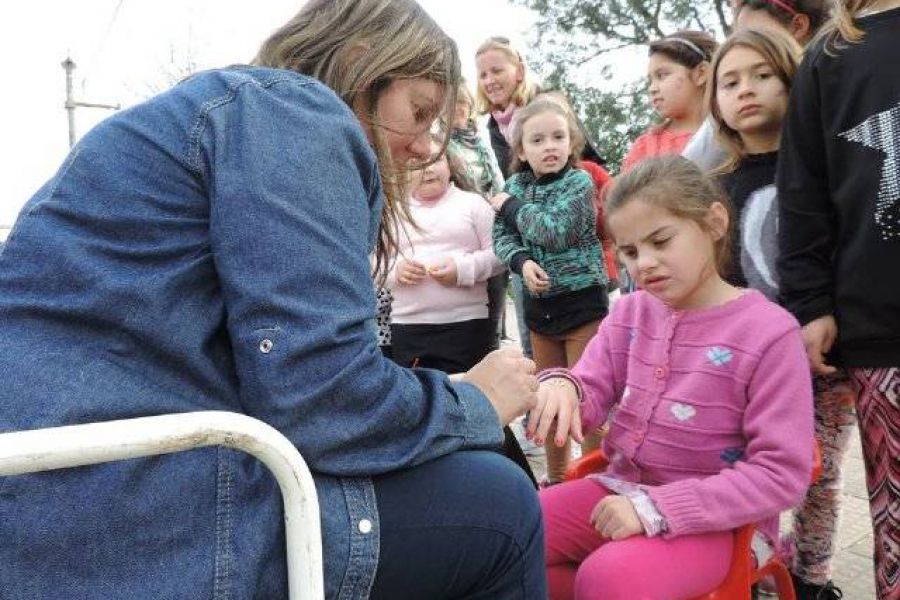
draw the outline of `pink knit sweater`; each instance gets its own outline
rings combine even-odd
[[[457,286],[446,287],[429,277],[417,285],[401,285],[397,280],[396,261],[388,273],[387,284],[393,295],[391,322],[402,324],[435,324],[452,323],[488,317],[487,278],[502,272],[504,268],[493,252],[491,229],[495,213],[480,195],[460,190],[451,184],[443,196],[430,202],[410,198],[410,213],[417,227],[406,225],[399,235],[398,250],[400,258],[417,260],[427,267],[447,258],[452,258],[457,268]]]
[[[581,408],[584,431],[593,431],[609,417],[611,430],[604,443],[610,462],[607,475],[643,485],[668,523],[667,537],[728,529],[758,521],[761,529],[776,540],[778,513],[800,502],[809,484],[813,451],[813,405],[810,373],[797,322],[787,312],[752,289],[735,300],[714,308],[682,311],[673,310],[643,290],[621,298],[571,372],[582,385],[584,396]]]

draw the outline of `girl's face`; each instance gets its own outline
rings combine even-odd
[[[714,203],[710,210],[710,225],[717,233],[704,229],[694,220],[678,217],[666,209],[637,197],[627,202],[608,217],[608,226],[617,246],[619,254],[629,274],[640,287],[675,309],[699,308],[713,305],[711,298],[720,280],[717,274],[714,241],[723,235],[727,224],[727,210],[719,203]]]
[[[401,165],[413,160],[424,161],[430,157],[430,128],[437,117],[444,100],[445,87],[437,82],[422,78],[393,80],[381,93],[376,102],[376,114],[377,124],[373,125],[363,122],[364,129],[371,142],[373,138],[372,127],[379,127],[386,143],[390,150],[392,160]]]
[[[789,93],[787,87],[776,74],[773,68],[758,51],[742,46],[735,46],[720,60],[716,81],[715,97],[723,120],[732,129],[742,136],[771,136],[777,140],[786,113]]]
[[[478,80],[480,89],[496,109],[504,109],[510,104],[512,96],[524,77],[524,66],[515,64],[501,50],[490,49],[476,56],[476,65],[478,73]]]
[[[434,163],[413,173],[411,182],[412,194],[416,199],[426,201],[438,199],[445,194],[449,186],[450,178],[450,171],[448,162],[445,153]],[[441,149],[433,143],[430,150],[435,153]]]
[[[465,129],[468,127],[473,108],[467,99],[460,95],[456,103],[454,112],[453,127],[457,129]]]
[[[571,142],[568,122],[564,117],[552,112],[541,112],[533,116],[520,125],[522,129],[522,146],[518,153],[519,159],[528,163],[536,176],[556,173],[562,170],[568,162],[571,152]]]
[[[695,113],[702,104],[706,74],[705,69],[700,65],[692,69],[674,61],[662,53],[656,52],[650,56],[648,67],[648,91],[652,107],[662,118],[677,120],[683,119]]]

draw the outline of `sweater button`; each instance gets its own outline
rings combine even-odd
[[[663,367],[658,367],[654,370],[654,374],[657,379],[661,379],[665,377],[666,373],[666,369]]]

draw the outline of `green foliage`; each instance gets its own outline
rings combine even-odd
[[[728,0],[512,0],[536,12],[537,22],[528,58],[530,64],[542,77],[545,88],[560,89],[567,93],[611,171],[616,172],[632,141],[653,122],[653,114],[647,104],[643,74],[623,86],[621,74],[614,75],[610,67],[603,59],[610,54],[643,45],[680,29],[702,29],[718,35],[729,30],[726,14],[730,11]]]

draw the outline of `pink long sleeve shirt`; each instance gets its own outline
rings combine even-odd
[[[407,224],[400,233],[398,243],[399,259],[414,259],[429,267],[446,258],[452,258],[457,269],[457,286],[446,287],[429,277],[417,285],[404,285],[397,282],[396,261],[388,274],[387,283],[393,294],[391,322],[402,324],[438,324],[488,318],[487,278],[504,271],[504,267],[494,254],[491,233],[495,213],[480,195],[460,190],[451,184],[444,195],[433,201],[410,200],[410,213],[419,230]]]
[[[610,462],[607,475],[642,485],[666,520],[669,536],[724,530],[754,522],[772,539],[776,539],[778,514],[800,502],[808,487],[813,457],[813,405],[810,373],[798,325],[790,314],[752,289],[740,297],[716,308],[675,311],[643,290],[620,298],[572,371],[584,393],[581,409],[584,431],[593,431],[610,417],[610,432],[604,443]]]

